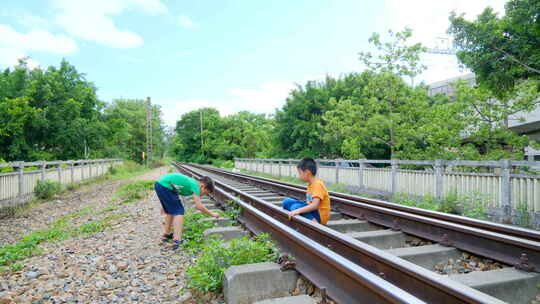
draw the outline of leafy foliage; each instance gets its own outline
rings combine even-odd
[[[38,181],[34,189],[35,196],[41,199],[48,199],[52,198],[55,194],[57,194],[61,192],[61,184],[58,182],[46,180],[38,180]]]
[[[229,266],[272,261],[277,261],[279,254],[276,246],[266,234],[262,234],[251,240],[246,237],[232,240],[226,247],[221,240],[210,240],[203,246],[202,250],[203,254],[197,259],[196,263],[188,267],[186,272],[189,279],[188,288],[192,288],[202,293],[221,291],[224,272]]]
[[[461,50],[457,54],[459,61],[472,70],[475,74],[478,82],[489,89],[499,99],[507,99],[507,94],[512,93],[516,86],[524,80],[540,80],[540,56],[537,50],[540,49],[540,24],[538,20],[538,13],[540,9],[540,3],[535,0],[509,0],[505,6],[505,14],[501,17],[496,14],[492,8],[487,8],[473,21],[466,20],[464,16],[453,12],[450,17],[451,25],[448,32],[454,36],[456,46]]]
[[[140,100],[118,100],[108,105],[98,99],[96,86],[64,59],[58,67],[51,66],[45,69],[40,68],[30,69],[23,59],[18,65],[0,72],[0,156],[7,161],[60,160],[90,158],[121,157],[140,161],[145,142],[144,132],[146,115],[144,102]],[[165,136],[159,107],[154,105],[153,138],[155,154],[161,157],[164,152]]]

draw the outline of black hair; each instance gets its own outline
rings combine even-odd
[[[205,185],[205,187],[209,193],[212,193],[214,189],[214,182],[211,178],[207,176],[203,176],[200,180],[201,183]]]
[[[310,158],[304,158],[298,163],[297,168],[303,171],[309,170],[313,175],[316,175],[317,171],[317,165],[314,159]]]

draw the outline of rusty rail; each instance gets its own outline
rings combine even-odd
[[[263,232],[270,234],[273,239],[278,242],[281,248],[295,257],[296,264],[295,269],[308,278],[320,288],[325,288],[328,295],[339,303],[407,303],[420,304],[425,302],[408,293],[339,255],[324,247],[284,224],[271,217],[254,207],[229,193],[223,188],[224,184],[217,182],[214,192],[214,198],[222,203],[233,202],[242,208],[241,220],[249,230],[256,234]],[[195,172],[175,164],[179,171],[192,176],[200,176]]]
[[[226,192],[233,193],[242,199],[263,212],[266,216],[274,219],[287,226],[356,264],[375,274],[383,276],[385,280],[401,288],[428,303],[503,303],[502,301],[427,270],[410,262],[400,259],[383,251],[321,225],[316,225],[301,217],[295,217],[290,221],[286,212],[280,208],[251,195],[220,182],[216,181],[217,185]],[[183,166],[179,166],[185,172],[194,173],[194,171]],[[298,189],[287,188],[285,192],[293,192],[297,193]],[[245,183],[246,178],[236,177]],[[282,185],[273,185],[277,188],[282,188]],[[199,169],[207,170],[209,169],[199,167]],[[283,193],[284,189],[280,191],[276,191]]]
[[[381,201],[377,204],[372,204],[372,200],[364,199],[360,200],[351,195],[344,195],[338,196],[332,195],[331,200],[334,210],[344,214],[369,221],[382,226],[400,230],[406,233],[473,253],[479,255],[484,256],[531,271],[540,272],[540,242],[526,238],[506,234],[500,229],[496,232],[466,225],[470,219],[457,216],[452,217],[460,219],[461,223],[452,222],[450,218],[432,217],[432,212],[426,212],[422,214],[408,212],[410,208],[394,208],[382,207],[382,203],[393,206],[398,205]],[[245,175],[241,175],[213,168],[194,166],[200,169],[205,170],[240,181],[247,181],[260,187],[267,189],[289,196],[297,198],[303,198],[305,191],[301,186],[286,184],[266,179],[255,178]],[[493,229],[504,226],[504,230],[513,230],[515,235],[520,229],[512,229],[507,225],[492,224],[485,221],[477,221]],[[527,236],[536,235],[533,233],[527,233]],[[342,198],[346,196],[352,199]]]
[[[330,191],[331,198],[340,198],[353,201],[367,203],[372,205],[424,216],[445,221],[464,225],[516,237],[530,240],[540,242],[540,231],[524,228],[517,226],[503,224],[487,221],[470,218],[457,215],[440,212],[402,205],[395,203],[343,193]],[[306,187],[301,185],[294,184],[266,178],[247,175],[239,173],[235,173],[210,167],[202,166],[200,167],[215,172],[226,172],[241,177],[247,177],[255,180],[274,183],[306,191]]]

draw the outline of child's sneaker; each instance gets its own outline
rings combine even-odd
[[[183,239],[181,240],[173,240],[173,244],[172,249],[175,250],[179,249],[179,248],[187,241]]]
[[[173,233],[169,233],[171,234],[163,234],[161,238],[161,241],[164,242],[170,242],[173,238]]]

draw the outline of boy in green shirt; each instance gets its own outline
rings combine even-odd
[[[179,173],[173,173],[162,176],[155,184],[155,191],[161,203],[163,211],[166,215],[165,220],[162,241],[166,241],[173,240],[173,249],[178,249],[180,245],[185,241],[181,238],[184,219],[184,208],[178,195],[187,196],[192,195],[195,204],[195,208],[204,213],[216,218],[219,217],[219,214],[211,212],[202,204],[201,197],[212,192],[214,188],[214,184],[211,178],[205,176],[198,181],[192,178]],[[174,226],[174,233],[171,233],[171,226]]]

